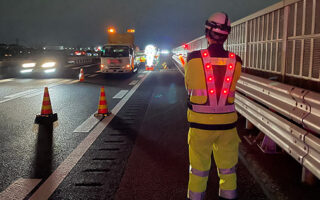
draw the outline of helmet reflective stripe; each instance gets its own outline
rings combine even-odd
[[[208,50],[201,50],[201,52],[203,63],[203,68],[205,72],[205,76],[207,85],[207,93],[208,101],[206,105],[192,105],[192,110],[196,112],[207,113],[223,113],[234,112],[235,108],[234,104],[230,105],[226,105],[227,99],[228,97],[232,97],[235,95],[229,92],[232,81],[232,79],[235,69],[235,65],[236,61],[235,54],[231,53],[229,54],[229,58],[210,58]],[[224,80],[221,90],[219,101],[217,98],[216,90],[213,71],[212,66],[216,66],[219,65],[226,65],[226,72]],[[196,96],[201,96],[197,94],[204,96],[203,92],[196,90],[191,90],[194,91],[195,95],[192,95],[189,89],[189,95]],[[212,81],[208,80],[208,77],[210,77]],[[212,67],[207,67],[210,65]],[[231,94],[231,96],[228,95]]]

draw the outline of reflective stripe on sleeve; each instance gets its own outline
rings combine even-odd
[[[197,192],[189,191],[189,199],[192,200],[203,200],[204,198],[205,192]]]
[[[218,169],[220,174],[225,174],[223,175],[231,174],[236,172],[236,170],[235,165],[234,167],[226,169]]]
[[[194,96],[207,96],[207,90],[205,89],[189,89],[188,92],[189,95]]]
[[[190,167],[190,172],[195,175],[201,177],[208,177],[209,176],[209,172],[211,171],[207,170],[209,171],[201,171],[194,168]]]
[[[227,199],[233,199],[237,198],[237,191],[235,190],[225,190],[219,189],[219,196]]]

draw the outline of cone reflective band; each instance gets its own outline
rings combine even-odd
[[[182,56],[179,56],[180,62],[181,60],[182,65],[185,65],[185,62]]]
[[[58,120],[57,112],[53,114],[48,89],[49,88],[45,87],[44,92],[43,101],[41,110],[41,114],[40,115],[36,115],[35,124],[50,125],[51,123],[51,125]]]
[[[82,82],[84,81],[84,73],[82,68],[81,68],[79,76],[79,81]]]
[[[108,113],[107,103],[106,99],[105,90],[103,86],[101,88],[99,103],[98,110],[98,114],[100,114],[107,115]]]
[[[49,88],[45,87],[43,100],[41,112],[41,115],[48,115],[52,114],[52,110],[49,94],[48,89]]]

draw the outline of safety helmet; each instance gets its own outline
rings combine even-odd
[[[227,14],[222,12],[219,12],[215,13],[209,17],[205,24],[206,32],[210,31],[211,33],[212,31],[223,35],[227,35],[230,33],[231,29],[231,23],[229,19]]]

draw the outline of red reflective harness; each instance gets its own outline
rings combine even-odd
[[[197,89],[189,90],[189,95],[194,96],[207,96],[208,100],[206,104],[200,105],[196,104],[192,104],[192,110],[196,112],[203,113],[213,113],[211,114],[217,113],[221,114],[222,113],[227,113],[234,112],[235,108],[234,104],[227,105],[227,101],[228,97],[234,97],[234,92],[230,92],[230,88],[232,81],[233,76],[235,69],[236,59],[234,53],[229,53],[229,58],[224,58],[210,57],[208,50],[201,50],[201,54],[203,62],[203,67],[204,67],[207,89],[205,90]],[[218,65],[226,65],[227,67],[221,92],[219,99],[217,99],[215,79],[213,71],[213,67]]]

